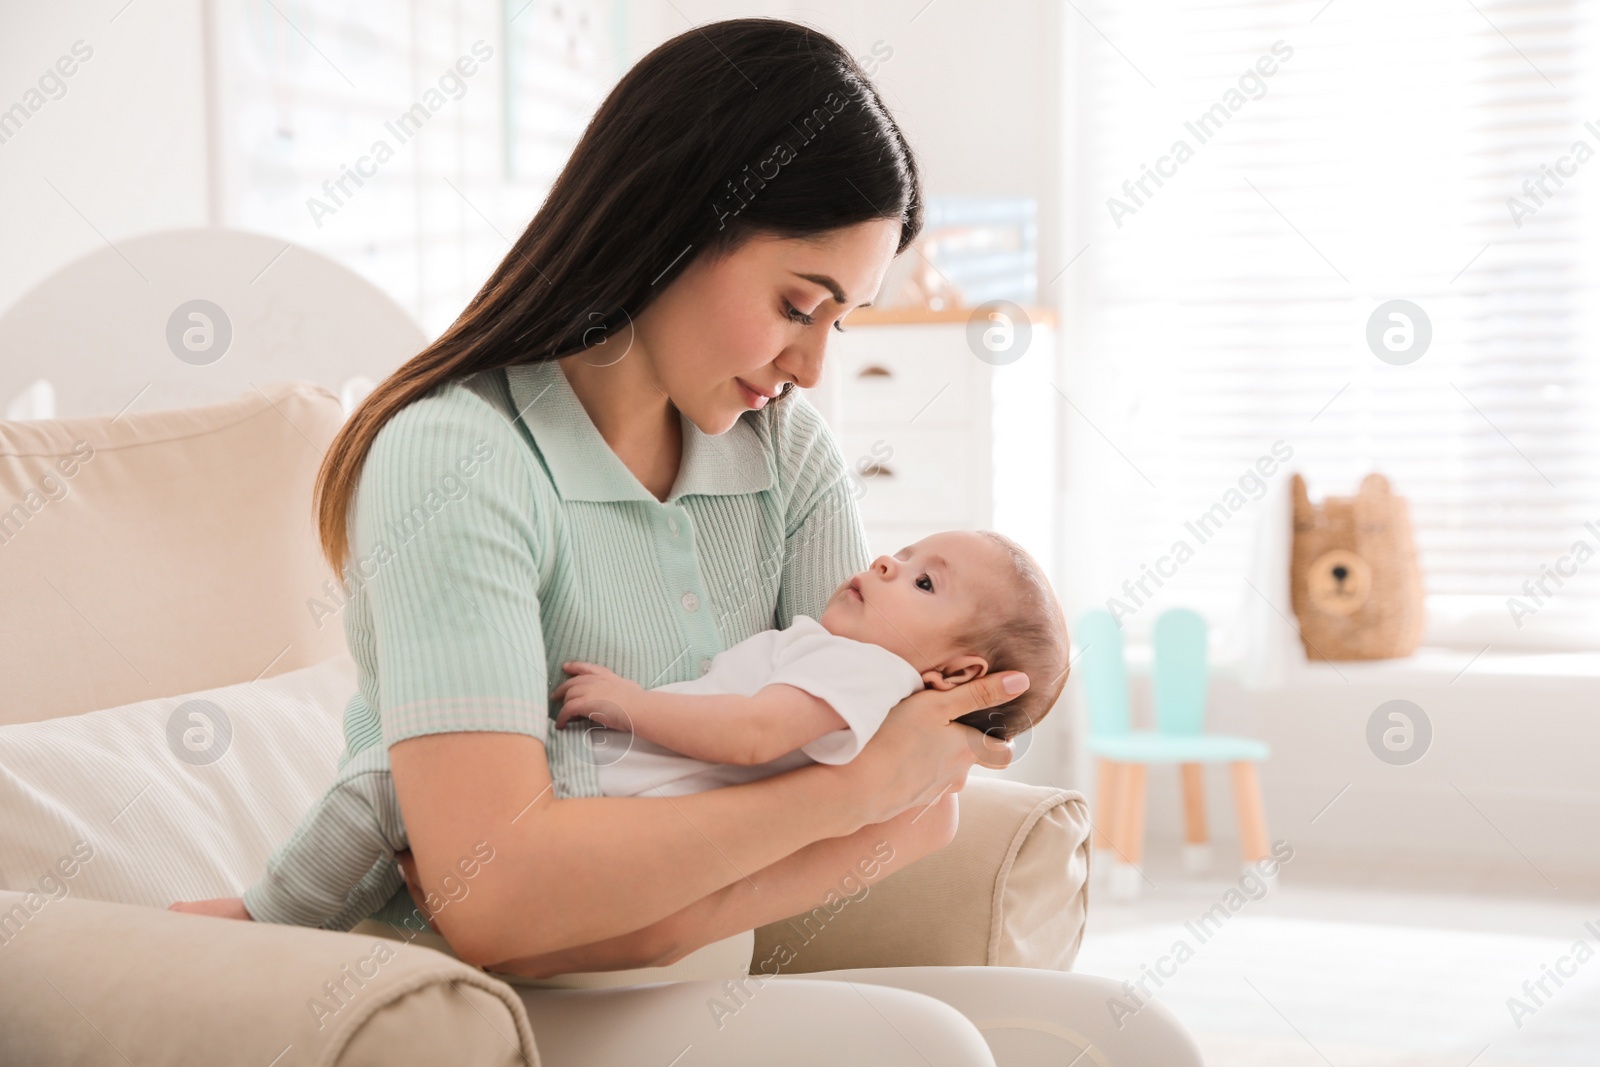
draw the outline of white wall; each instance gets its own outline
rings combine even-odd
[[[146,231],[208,223],[201,0],[97,0],[79,5],[13,2],[0,9],[0,111],[13,107],[79,40],[93,55],[77,64],[59,99],[48,99],[0,148],[0,306],[4,308],[38,281],[84,253]]]

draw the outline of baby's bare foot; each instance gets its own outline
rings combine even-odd
[[[168,910],[192,914],[206,915],[223,918],[251,921],[252,917],[245,908],[241,898],[219,898],[196,901],[181,901],[170,904]]]

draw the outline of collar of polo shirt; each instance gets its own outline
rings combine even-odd
[[[638,500],[659,503],[608,446],[582,406],[558,364],[554,360],[515,365],[505,369],[510,391],[520,416],[550,470],[555,489],[566,500],[603,501]],[[761,436],[748,417],[741,416],[730,430],[719,436],[706,435],[680,414],[684,448],[679,473],[667,501],[688,495],[740,495],[772,488],[773,479],[769,461]]]

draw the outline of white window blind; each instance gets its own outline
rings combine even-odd
[[[1589,311],[1600,291],[1594,252],[1600,188],[1600,103],[1587,72],[1600,68],[1590,10],[1575,2],[1280,3],[1143,3],[1083,7],[1072,32],[1077,53],[1071,182],[1081,254],[1061,278],[1072,336],[1061,384],[1066,397],[1070,595],[1080,610],[1117,597],[1134,612],[1123,621],[1137,635],[1167,606],[1197,606],[1223,631],[1238,624],[1263,509],[1249,474],[1263,456],[1276,484],[1301,471],[1314,498],[1353,493],[1365,472],[1381,471],[1408,500],[1428,599],[1430,644],[1533,646],[1600,646],[1600,442],[1595,431],[1597,357]],[[1389,299],[1412,300],[1430,320],[1432,339],[1422,357],[1402,366],[1378,358],[1367,344],[1368,316]],[[1163,564],[1170,577],[1125,591],[1183,541],[1192,554]],[[1227,517],[1199,531],[1192,524],[1206,512]],[[1597,552],[1592,562],[1573,558],[1580,540]]]
[[[214,222],[276,235],[333,257],[365,275],[414,314],[430,337],[454,319],[529,220],[605,92],[619,74],[617,5],[597,0],[207,0],[212,55]]]

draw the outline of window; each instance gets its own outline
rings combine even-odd
[[[213,220],[215,224],[269,233],[328,255],[362,273],[414,314],[430,338],[454,319],[530,219],[588,120],[619,72],[615,5],[595,0],[393,0],[278,3],[209,3],[214,111],[212,122]]]
[[[1165,606],[1197,606],[1224,632],[1241,629],[1260,522],[1275,500],[1247,477],[1260,458],[1277,456],[1274,493],[1298,470],[1314,498],[1353,493],[1365,472],[1379,470],[1408,501],[1428,600],[1430,644],[1600,648],[1600,441],[1595,430],[1597,354],[1588,309],[1596,303],[1595,219],[1600,200],[1600,103],[1584,72],[1600,67],[1593,27],[1577,2],[1385,5],[1339,0],[1323,5],[1256,2],[1149,2],[1081,9],[1069,30],[1076,133],[1068,164],[1080,254],[1058,281],[1070,333],[1061,384],[1066,399],[1068,582],[1080,609],[1122,600],[1125,626],[1138,635]],[[1414,361],[1389,350],[1423,330],[1422,318],[1377,316],[1378,353],[1368,344],[1369,318],[1397,298],[1421,308],[1431,340]],[[1183,542],[1192,550],[1147,596],[1129,597],[1123,589]]]

